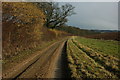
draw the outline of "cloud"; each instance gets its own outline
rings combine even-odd
[[[75,10],[75,11],[77,14],[72,16],[68,18],[69,20],[70,21],[66,24],[76,26],[81,28],[90,29],[118,29],[118,3],[116,2],[78,2],[80,3],[76,2],[78,3],[74,2],[69,3],[76,7]],[[85,27],[81,27],[81,25],[87,26]]]

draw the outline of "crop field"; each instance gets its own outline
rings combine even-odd
[[[106,40],[94,39],[86,38],[78,37],[76,38],[75,39],[75,40],[84,45],[90,48],[91,48],[97,52],[102,52],[102,53],[114,56],[118,58],[120,57],[120,54],[118,52],[119,48],[118,50],[119,46],[120,48],[119,41],[110,40]]]
[[[109,42],[105,41],[102,41],[96,40],[84,38],[79,37],[75,37],[73,36],[72,38],[68,40],[67,45],[67,54],[68,62],[68,66],[70,70],[70,74],[72,78],[82,78],[80,79],[85,78],[119,78],[120,75],[118,74],[120,73],[119,64],[120,61],[119,61],[118,57],[114,57],[118,54],[116,51],[115,45],[119,45],[116,42],[112,41],[113,42],[107,41]],[[107,52],[102,49],[101,50],[102,51],[98,51],[101,49],[99,48],[103,46],[107,48],[106,50],[110,49],[114,49],[111,51],[116,52],[116,54],[112,53],[112,52],[108,54]],[[111,45],[108,47],[104,46],[107,44]],[[97,46],[97,42],[99,45],[101,41],[101,46],[98,45]],[[95,45],[93,46],[94,45],[89,45],[91,44],[90,43]],[[94,49],[97,48],[99,49]],[[93,42],[91,41],[93,40]],[[96,44],[94,44],[95,42]],[[109,48],[110,47],[112,48]]]

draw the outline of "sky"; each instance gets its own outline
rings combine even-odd
[[[81,28],[82,29],[92,29],[107,30],[118,30],[118,3],[116,2],[69,2],[69,4],[71,4],[75,7],[74,11],[76,14],[69,17],[68,18],[69,21],[66,23],[69,25]],[[65,3],[60,3],[60,5],[62,5],[66,3],[64,2]]]
[[[55,1],[60,3],[60,5],[65,4],[66,2],[71,4],[75,7],[74,11],[76,14],[69,17],[68,18],[69,22],[68,20],[67,25],[69,25],[81,28],[82,29],[92,29],[107,30],[118,30],[118,2],[119,0],[48,0],[50,1]],[[5,1],[24,1],[31,2],[31,1],[33,2],[38,1],[36,2],[46,1],[44,0],[2,0]],[[47,0],[45,0],[47,1],[49,1]]]
[[[25,1],[30,2],[44,2],[48,1],[61,2],[119,2],[120,0],[0,0],[0,1],[5,2],[3,1],[12,2],[19,2],[24,1],[27,2]]]

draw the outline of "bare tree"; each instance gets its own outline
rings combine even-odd
[[[60,26],[64,24],[68,21],[67,17],[72,15],[75,14],[73,10],[74,10],[75,6],[74,8],[71,4],[67,4],[63,5],[60,7],[58,3],[50,2],[44,2],[40,3],[36,3],[40,9],[41,8],[43,10],[46,16],[46,25],[45,23],[46,27],[51,28],[59,27]]]

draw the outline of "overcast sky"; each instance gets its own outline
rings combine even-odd
[[[116,2],[70,2],[70,4],[72,4],[75,8],[75,10],[73,10],[77,13],[76,14],[71,16],[72,17],[68,17],[69,20],[67,24],[70,25],[78,27],[84,29],[95,29],[110,30],[117,30],[118,28],[118,3]],[[66,4],[64,3],[59,3],[62,4]]]
[[[88,0],[50,0],[51,1],[56,1],[60,3],[60,5],[65,4],[66,2],[66,1],[71,4],[75,7],[75,10],[73,10],[77,13],[76,14],[70,17],[68,17],[69,21],[66,23],[69,25],[78,27],[84,29],[93,29],[108,30],[117,30],[118,28],[118,1],[120,0],[89,0],[91,2],[88,2]],[[32,2],[36,1],[38,2],[43,0],[8,0],[9,1],[32,1]],[[78,2],[80,1],[86,1],[84,2]],[[75,1],[77,2],[72,2]],[[97,1],[99,2],[94,2]],[[6,0],[4,0],[6,1],[8,1]],[[64,2],[61,2],[62,1]],[[68,2],[69,1],[71,2]],[[106,2],[103,2],[104,1]]]

